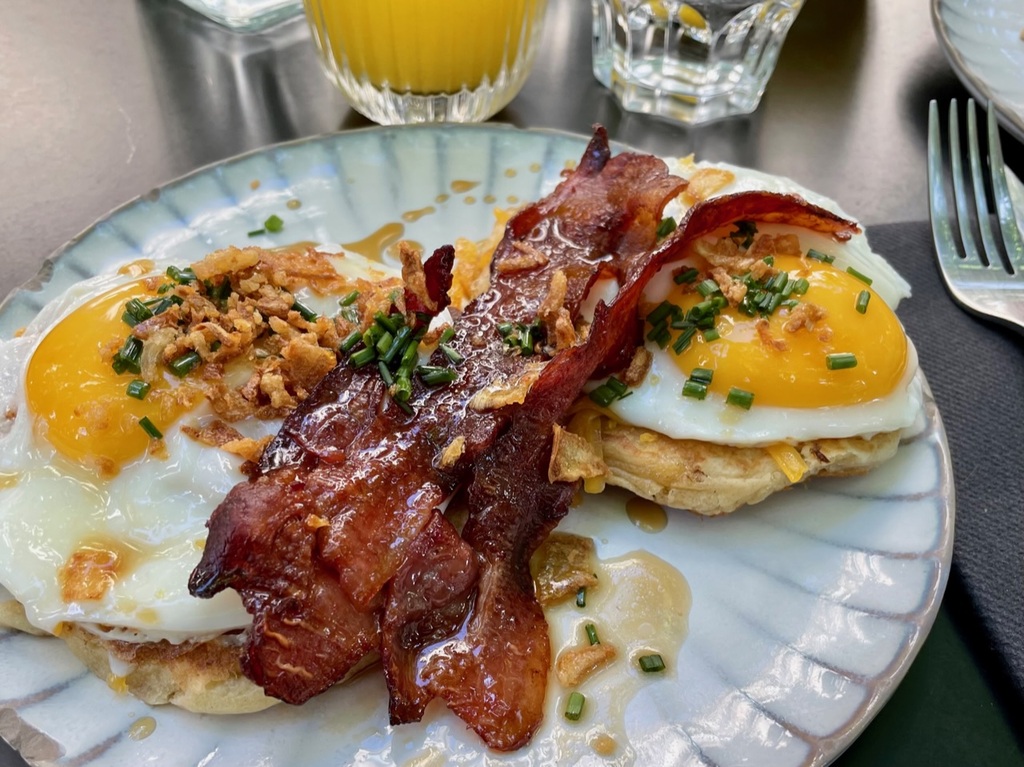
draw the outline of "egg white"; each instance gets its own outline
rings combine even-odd
[[[0,401],[14,418],[0,426],[0,583],[24,606],[30,624],[53,633],[65,620],[122,640],[178,642],[204,638],[247,626],[251,621],[235,591],[227,590],[210,599],[196,599],[187,592],[188,576],[200,558],[209,515],[230,489],[244,478],[239,469],[243,459],[189,439],[180,429],[215,416],[206,402],[164,430],[167,459],[144,456],[125,465],[114,478],[102,478],[58,453],[39,433],[26,401],[25,374],[33,353],[48,330],[90,299],[134,278],[113,272],[79,283],[48,304],[18,338],[0,341]],[[112,584],[102,599],[64,603],[58,574],[73,552],[86,542],[116,541],[131,552],[132,567]],[[334,259],[340,273],[377,280],[396,274],[394,269],[351,255]],[[231,424],[245,436],[257,439],[280,430],[281,421],[251,419]],[[300,290],[296,297],[316,312],[333,316],[339,311],[338,298]],[[152,273],[161,274],[168,264],[157,263]]]
[[[724,396],[711,392],[702,401],[681,395],[686,377],[673,360],[671,351],[648,341],[644,343],[653,360],[646,378],[625,398],[614,402],[608,407],[620,421],[676,439],[690,439],[735,446],[761,446],[780,442],[795,443],[824,438],[869,437],[879,433],[895,431],[913,432],[923,424],[923,381],[919,373],[916,351],[908,339],[908,361],[903,379],[891,394],[866,403],[840,407],[792,408],[755,405],[749,411],[726,403]],[[872,251],[863,232],[843,244],[823,234],[792,226],[758,224],[758,232],[774,234],[789,232],[798,234],[802,250],[814,248],[834,256],[837,269],[852,267],[872,278],[872,289],[894,310],[901,299],[910,296],[910,286],[883,257]],[[757,190],[799,195],[809,202],[849,218],[835,202],[812,192],[790,180],[724,164],[694,163],[687,160],[667,160],[671,170],[685,177],[702,168],[719,168],[732,172],[736,179],[713,196]],[[678,263],[666,264],[644,289],[644,303],[655,306],[668,295]],[[680,218],[688,207],[679,197],[666,207],[665,215]]]

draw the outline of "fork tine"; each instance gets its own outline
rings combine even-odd
[[[1005,167],[999,139],[998,124],[994,105],[989,101],[987,113],[987,125],[991,179],[1000,228],[1007,255],[1014,273],[1024,270],[1024,240],[1018,227],[1005,175]]]
[[[990,220],[990,207],[986,199],[982,171],[982,162],[979,149],[976,112],[974,99],[969,99],[967,106],[968,148],[971,176],[976,205],[977,219],[982,241],[982,246],[989,265],[999,268],[1004,266],[997,247]]]
[[[929,106],[928,143],[928,165],[929,209],[934,241],[941,268],[940,271],[946,280],[946,271],[956,266],[958,250],[955,237],[950,223],[951,219],[949,203],[943,181],[943,169],[942,148],[937,101],[931,100]]]
[[[948,116],[948,138],[951,174],[961,241],[967,262],[979,264],[983,263],[971,230],[970,200],[966,189],[960,141],[960,134],[957,99],[951,99]]]

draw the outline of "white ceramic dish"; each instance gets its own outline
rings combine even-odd
[[[998,108],[1001,124],[1019,140],[1024,141],[1024,16],[1019,0],[932,0],[932,19],[940,44],[958,76],[973,96],[983,104],[992,100]]]
[[[693,595],[688,635],[668,674],[649,684],[624,709],[629,740],[607,759],[580,745],[550,694],[547,720],[528,748],[510,755],[489,754],[444,707],[432,706],[423,724],[388,727],[385,688],[379,674],[367,674],[300,707],[278,706],[259,714],[227,717],[199,716],[169,707],[155,708],[114,692],[83,669],[58,640],[0,631],[0,732],[33,764],[109,767],[150,763],[327,767],[345,764],[665,764],[825,765],[842,752],[880,709],[911,663],[933,622],[947,579],[952,546],[954,507],[950,464],[940,417],[929,400],[925,432],[903,446],[894,461],[864,478],[812,482],[726,519],[704,519],[672,512],[666,530],[649,534],[628,522],[622,494],[591,496],[564,521],[563,528],[593,536],[602,560],[644,548],[672,564],[687,580]],[[246,234],[273,212],[285,218],[285,229],[266,245],[308,240],[329,243],[359,241],[387,223],[402,222],[406,236],[431,247],[459,236],[480,238],[493,227],[492,208],[537,198],[553,187],[566,164],[580,157],[585,137],[491,125],[380,129],[349,132],[270,148],[198,171],[115,210],[55,255],[32,285],[11,295],[0,308],[0,333],[8,337],[69,284],[121,262],[160,255],[189,262],[218,247],[247,242]]]

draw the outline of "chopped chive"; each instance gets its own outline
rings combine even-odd
[[[658,306],[647,315],[646,320],[652,325],[657,325],[663,323],[673,311],[675,309],[674,305],[667,301],[662,301]]]
[[[709,342],[720,339],[720,334],[718,330],[714,328],[710,328],[703,331],[703,339],[705,342]]]
[[[378,325],[372,325],[364,331],[362,337],[364,345],[368,348],[373,348],[380,339],[383,334],[383,332]]]
[[[862,290],[858,295],[855,306],[857,312],[862,314],[866,313],[871,296],[870,292],[866,290]]]
[[[368,346],[352,353],[349,358],[354,366],[357,368],[363,367],[376,359],[376,352],[374,346]]]
[[[663,671],[666,667],[663,659],[660,654],[655,653],[653,654],[645,655],[638,657],[638,663],[641,670],[646,673],[653,673]]]
[[[732,387],[727,396],[727,403],[741,408],[747,410],[751,408],[754,397],[754,393],[736,387]]]
[[[658,345],[662,349],[666,348],[671,338],[671,334],[668,328],[664,325],[659,325],[651,330],[647,335],[647,339],[652,341]]]
[[[674,353],[678,355],[683,353],[689,346],[697,330],[695,327],[690,327],[682,331],[677,339],[672,346]]]
[[[125,304],[125,310],[122,316],[122,321],[132,327],[143,321],[152,317],[154,312],[147,305],[137,298],[133,298]]]
[[[345,296],[339,300],[339,305],[342,307],[347,307],[352,305],[359,297],[361,293],[357,290],[353,290]]]
[[[692,268],[687,269],[676,274],[673,279],[676,284],[692,283],[699,275],[699,269],[690,267]]]
[[[773,292],[780,292],[784,290],[788,284],[789,280],[789,273],[782,271],[770,278],[766,284],[766,289],[767,289]]]
[[[297,300],[295,300],[291,308],[293,310],[298,312],[305,321],[309,322],[313,322],[317,320],[318,314]]]
[[[405,399],[400,400],[394,397],[392,397],[400,409],[408,415],[413,415],[415,410],[409,405]]]
[[[280,217],[275,214],[273,214],[264,221],[264,226],[268,232],[275,233],[281,231],[284,225],[284,221]]]
[[[362,340],[362,335],[358,330],[354,330],[344,339],[340,347],[341,352],[348,353]]]
[[[411,397],[412,387],[410,375],[407,371],[400,369],[396,374],[394,378],[394,384],[391,392],[392,398],[401,403],[406,402]]]
[[[626,395],[628,391],[628,386],[614,376],[610,376],[606,382],[606,385],[620,398]]]
[[[148,417],[142,417],[138,422],[140,426],[146,433],[149,436],[153,439],[163,439],[163,434],[153,423]]]
[[[606,407],[612,403],[615,399],[615,394],[607,385],[603,384],[590,391],[588,397],[599,406]]]
[[[585,696],[581,693],[575,691],[570,694],[564,713],[565,718],[571,721],[578,721],[581,717],[585,702]]]
[[[166,276],[170,278],[179,284],[188,284],[197,281],[197,277],[191,267],[184,269],[180,269],[172,265],[167,268],[166,272]]]
[[[184,377],[201,363],[202,359],[200,355],[195,351],[190,351],[181,355],[167,364],[172,373],[179,377]]]
[[[701,296],[706,298],[712,295],[712,294],[720,292],[720,288],[718,284],[714,279],[708,278],[698,284],[696,289]]]
[[[576,594],[575,603],[577,607],[582,608],[586,607],[586,587],[580,587]]]
[[[665,217],[660,222],[655,233],[659,239],[663,238],[672,233],[677,228],[677,224],[674,218],[670,217]]]
[[[380,337],[374,347],[376,351],[379,355],[384,356],[390,349],[395,339],[393,335],[389,332],[385,332]]]
[[[683,396],[699,400],[705,400],[707,393],[707,384],[697,381],[691,379],[684,382],[681,392]]]
[[[446,344],[450,342],[455,336],[455,331],[453,327],[447,326],[442,333],[439,339],[439,344]]]
[[[799,295],[804,295],[810,287],[809,282],[806,278],[799,278],[794,284],[793,288],[792,293]]]
[[[433,366],[419,366],[416,371],[423,383],[428,386],[437,386],[447,384],[456,380],[458,376],[457,372],[449,368]]]
[[[394,359],[399,358],[403,355],[412,333],[411,327],[407,326],[403,326],[394,337],[393,341],[383,354],[382,359],[386,364],[390,365]]]
[[[769,255],[763,258],[763,262],[769,266],[774,266],[775,260],[774,256]]]
[[[872,284],[873,280],[869,277],[860,272],[852,267],[848,267],[846,271],[852,276],[869,286]]]
[[[590,645],[596,645],[600,643],[596,628],[593,623],[589,623],[585,625],[585,629]]]
[[[458,364],[465,360],[463,356],[451,346],[445,343],[440,343],[439,347],[442,352],[449,360],[453,364]]]
[[[712,382],[714,373],[712,369],[697,367],[692,370],[689,378],[695,381],[708,385]]]
[[[112,362],[112,366],[115,372],[120,375],[125,372],[131,372],[137,375],[141,373],[140,361],[143,348],[143,342],[135,336],[129,335],[126,339],[121,349],[114,356]]]
[[[400,364],[400,368],[405,368],[410,372],[415,365],[419,358],[418,344],[413,338],[407,345],[402,354]]]
[[[266,233],[266,229],[262,228],[258,229],[247,231],[247,237],[254,237],[262,235]]]
[[[140,379],[136,379],[127,384],[126,391],[127,396],[140,400],[143,400],[151,389],[151,385],[147,382]]]
[[[394,384],[394,379],[385,362],[381,360],[378,360],[378,369],[381,377],[387,386],[390,387]]]
[[[812,259],[820,261],[831,265],[834,261],[835,257],[812,248],[807,251],[806,257]]]
[[[393,335],[397,333],[398,326],[393,319],[382,312],[377,312],[374,316],[374,322],[385,331]]]
[[[857,366],[857,360],[855,354],[851,353],[835,353],[826,355],[826,367],[830,370],[839,370],[852,368]]]

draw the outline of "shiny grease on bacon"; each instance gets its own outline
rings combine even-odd
[[[434,510],[467,478],[476,461],[508,427],[515,406],[476,411],[467,404],[487,384],[519,381],[537,365],[535,358],[507,352],[497,326],[503,322],[532,323],[557,271],[566,275],[564,306],[574,319],[588,287],[623,240],[636,239],[635,226],[646,228],[651,243],[662,205],[683,186],[653,157],[626,154],[610,160],[606,137],[599,132],[579,165],[550,196],[513,217],[497,250],[491,289],[471,304],[455,323],[456,337],[450,342],[464,357],[458,381],[438,390],[417,384],[410,401],[412,416],[400,409],[374,374],[344,366],[334,369],[287,421],[281,436],[268,448],[257,476],[233,489],[212,515],[204,554],[189,583],[196,596],[210,596],[227,587],[237,589],[254,620],[243,658],[244,671],[270,694],[296,704],[339,681],[362,656],[378,647],[377,617],[384,587],[406,560],[416,538],[431,522]],[[529,269],[502,269],[502,263],[525,251],[542,251],[546,262]],[[458,439],[458,457],[443,464],[437,458]]]
[[[394,723],[418,720],[430,698],[440,697],[493,748],[508,750],[526,744],[540,722],[550,656],[547,628],[529,577],[528,558],[565,512],[576,486],[546,481],[552,430],[596,368],[614,368],[637,344],[637,305],[644,284],[662,264],[679,256],[687,243],[735,220],[790,220],[844,238],[855,226],[794,199],[766,193],[738,195],[694,206],[676,233],[652,253],[662,206],[683,187],[656,159],[634,154],[610,159],[605,136],[599,130],[578,167],[552,195],[513,217],[495,254],[491,288],[456,319],[453,344],[464,357],[459,380],[444,389],[415,388],[410,416],[394,405],[378,377],[342,365],[335,369],[290,419],[263,459],[258,476],[234,489],[211,517],[209,543],[189,585],[199,597],[235,587],[254,620],[243,663],[247,674],[274,696],[300,703],[340,680],[367,652],[382,650]],[[535,358],[507,353],[497,326],[504,322],[533,323],[558,271],[565,275],[564,309],[575,322],[582,299],[600,271],[614,274],[622,287],[610,306],[599,306],[589,336],[569,347],[552,350],[521,404],[477,411],[467,405],[477,391],[496,381],[515,382],[536,366]],[[466,481],[471,514],[461,536],[435,507]],[[539,251],[545,258],[527,269],[507,268],[523,253]],[[452,459],[440,460],[456,442],[461,446]]]

